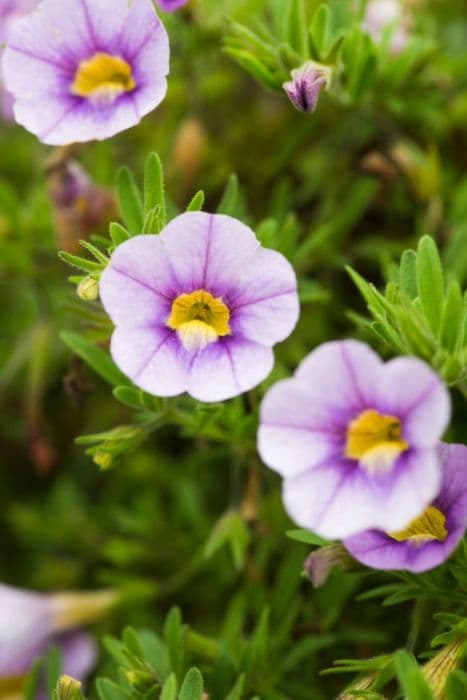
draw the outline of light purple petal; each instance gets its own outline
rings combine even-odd
[[[189,370],[188,391],[193,397],[201,401],[208,402],[223,401],[251,389],[268,376],[272,369],[274,360],[272,348],[244,339],[233,339],[222,339],[208,346],[194,357]]]
[[[160,326],[134,328],[136,327],[119,326],[114,331],[111,343],[111,354],[118,367],[139,387],[152,394],[160,396],[175,396],[186,390],[187,385],[186,354],[174,331]]]
[[[337,414],[344,412],[348,418],[353,417],[360,411],[369,408],[376,408],[376,404],[384,365],[376,353],[363,343],[351,340],[329,342],[322,345],[312,352],[300,365],[295,376],[307,389],[311,402],[318,402],[322,405],[334,409]]]
[[[311,402],[306,388],[295,378],[276,383],[267,393],[261,405],[261,415],[258,436],[258,451],[264,462],[286,477],[291,477],[307,469],[311,469],[334,455],[339,462],[344,449],[344,440],[345,428],[338,426],[333,427],[334,416],[329,414],[320,404]]]
[[[16,99],[15,110],[16,120],[39,137],[43,142],[53,145],[107,138],[138,123],[142,117],[157,106],[165,95],[169,56],[169,48],[167,35],[149,0],[116,0],[109,15],[108,0],[68,0],[66,8],[62,0],[44,0],[37,11],[15,23],[2,62],[7,87]],[[112,104],[94,103],[88,99],[71,95],[70,90],[80,61],[91,58],[97,51],[122,56],[131,66],[136,85],[133,91],[119,95]]]
[[[394,531],[403,529],[427,507],[439,490],[440,480],[440,467],[436,452],[427,450],[404,454],[390,473],[371,477],[361,468],[348,460],[342,460],[340,466],[332,459],[306,472],[284,481],[284,502],[287,510],[294,521],[328,539],[340,539],[373,528]]]
[[[80,681],[84,681],[93,669],[96,663],[97,657],[97,647],[93,637],[89,634],[83,632],[79,632],[59,637],[57,641],[60,647],[62,655],[62,673],[70,676]]]
[[[275,251],[260,248],[244,272],[238,284],[227,296],[232,315],[232,325],[236,332],[259,343],[271,345],[281,341],[290,335],[299,318],[299,307],[296,276],[292,267],[285,257]]]
[[[384,374],[384,384],[381,388],[381,396],[384,410],[390,414],[398,416],[402,420],[404,437],[412,447],[435,447],[446,429],[450,418],[450,397],[448,391],[439,377],[430,367],[420,360],[410,357],[399,357],[386,364]]]
[[[112,256],[110,263],[103,273],[99,284],[100,296],[105,309],[115,324],[124,324],[130,327],[157,324],[164,325],[170,313],[172,301],[178,294],[176,285],[162,240],[158,235],[140,235],[132,238],[118,246]]]
[[[171,221],[160,234],[172,267],[180,292],[189,292],[199,289],[206,289],[216,297],[224,297],[234,285],[238,284],[245,267],[259,248],[259,243],[251,229],[230,216],[209,214],[202,212],[181,214]]]
[[[45,643],[52,631],[53,606],[49,597],[0,584],[0,676],[10,676],[24,674],[29,668],[31,663],[42,651]]]
[[[467,528],[467,446],[459,444],[450,444],[442,443],[438,449],[443,468],[443,477],[441,490],[434,503],[446,516],[448,529],[458,527]]]
[[[171,12],[176,10],[187,4],[188,0],[156,0],[157,4],[160,6],[163,11],[167,12]]]

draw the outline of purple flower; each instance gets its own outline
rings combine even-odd
[[[300,525],[330,539],[347,537],[370,528],[396,531],[405,527],[424,510],[438,493],[441,479],[441,466],[436,448],[450,418],[449,394],[438,376],[422,361],[409,357],[399,357],[385,364],[367,345],[353,341],[326,343],[310,354],[299,367],[294,378],[279,382],[269,390],[262,403],[258,445],[262,460],[284,476],[284,501],[290,516]]]
[[[174,396],[186,391],[199,400],[208,402],[221,401],[251,389],[268,375],[273,365],[273,345],[287,337],[295,327],[299,311],[295,274],[287,260],[276,251],[263,249],[250,229],[230,216],[201,213],[184,213],[167,225],[160,235],[140,235],[120,244],[100,280],[100,293],[103,304],[116,326],[112,339],[111,351],[116,364],[137,386],[157,396]]]
[[[18,589],[5,585],[0,585],[0,678],[21,676],[27,672],[35,659],[44,653],[51,644],[57,644],[62,651],[63,671],[78,678],[83,677],[90,671],[95,661],[96,651],[92,639],[86,634],[73,630],[100,617],[116,602],[116,594],[111,591],[84,593],[65,593],[43,594]]]
[[[438,448],[443,471],[441,490],[439,494],[423,514],[412,522],[404,531],[387,533],[379,530],[370,530],[346,539],[344,545],[355,559],[372,568],[388,570],[404,569],[417,573],[436,567],[446,560],[454,550],[461,539],[467,526],[467,448],[463,445],[443,444]]]
[[[40,0],[0,0],[0,56],[2,52],[2,47],[7,41],[13,22],[34,9]],[[13,97],[4,87],[2,79],[0,75],[0,111],[4,119],[8,121],[13,120]]]
[[[383,37],[385,30],[390,26],[394,27],[390,36],[390,43],[389,47],[392,54],[397,54],[404,50],[408,42],[408,24],[407,19],[403,14],[400,0],[370,0],[366,8],[363,24],[363,29],[367,31],[376,43],[380,43]]]
[[[167,35],[150,0],[113,0],[110,8],[108,0],[42,0],[37,10],[15,23],[11,30],[2,63],[6,85],[15,98],[15,119],[45,143],[56,145],[107,138],[136,124],[162,101],[166,93],[169,64],[169,48]]]
[[[293,105],[300,111],[309,113],[313,112],[316,106],[320,92],[328,84],[330,73],[312,61],[308,61],[299,68],[291,72],[292,80],[283,84],[284,89]]]
[[[156,0],[157,3],[163,11],[167,12],[171,12],[176,10],[187,4],[188,0]]]

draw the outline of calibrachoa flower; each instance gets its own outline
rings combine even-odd
[[[325,343],[305,358],[293,378],[279,382],[268,391],[262,404],[258,446],[264,462],[284,476],[284,501],[290,516],[300,525],[330,539],[347,537],[371,528],[400,531],[422,513],[439,491],[441,479],[441,465],[436,447],[448,423],[450,415],[449,394],[438,376],[422,361],[408,357],[397,358],[385,364],[367,345],[354,341]]]
[[[36,11],[16,22],[12,28],[2,62],[6,85],[15,98],[15,119],[44,142],[53,145],[107,138],[136,124],[162,101],[166,93],[169,64],[169,46],[166,32],[149,0],[96,0],[42,0]]]
[[[321,91],[328,83],[330,76],[330,72],[325,70],[312,61],[308,61],[299,68],[292,71],[292,80],[282,85],[290,100],[297,110],[310,113],[314,111]]]
[[[185,391],[201,401],[220,401],[239,394],[255,386],[269,374],[273,365],[273,345],[287,337],[295,327],[299,311],[295,274],[287,260],[276,251],[263,249],[250,229],[230,216],[201,213],[184,213],[169,223],[160,235],[140,235],[120,244],[100,280],[100,293],[103,304],[116,326],[112,339],[111,351],[116,364],[137,386],[157,396],[173,396]]]
[[[61,648],[63,659],[63,671],[73,676],[82,677],[88,673],[94,663],[95,651],[93,642],[85,633],[72,631],[102,616],[116,600],[116,593],[109,591],[86,593],[67,593],[41,594],[23,590],[0,584],[0,678],[21,676],[28,671],[33,661],[47,650],[50,644],[56,644]]]
[[[0,0],[0,53],[7,40],[12,26],[15,21],[35,8],[39,0]],[[5,88],[0,75],[0,110],[4,119],[9,121],[13,119],[13,100],[12,96]]]
[[[467,526],[467,449],[464,445],[442,444],[439,449],[443,472],[441,491],[429,507],[402,531],[386,533],[378,530],[371,530],[344,540],[344,544],[354,558],[366,565],[378,569],[405,569],[417,573],[436,567],[447,559],[454,550],[461,539]]]
[[[391,25],[393,27],[390,39],[390,49],[393,54],[397,54],[404,50],[408,41],[408,23],[402,9],[400,0],[370,0],[366,8],[365,14],[363,22],[363,27],[378,44],[381,40],[385,29]]]
[[[187,4],[188,0],[156,0],[161,9],[167,12],[171,12],[176,10]]]

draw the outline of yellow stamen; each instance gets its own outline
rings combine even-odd
[[[222,336],[229,335],[231,331],[229,323],[230,313],[227,307],[220,298],[216,298],[206,290],[200,289],[188,294],[181,294],[173,302],[171,312],[166,325],[177,332],[184,346],[188,350],[202,349]]]
[[[408,542],[417,546],[432,541],[444,542],[449,534],[445,526],[446,520],[445,515],[439,510],[433,506],[429,506],[421,516],[412,521],[408,527],[401,531],[393,533],[388,533],[391,538],[399,542]]]
[[[399,454],[408,449],[409,445],[401,436],[401,422],[397,417],[381,414],[372,409],[364,411],[354,420],[349,425],[345,450],[345,454],[347,458],[358,460],[369,472],[384,472],[391,468]]]
[[[95,100],[114,101],[121,93],[132,91],[136,86],[132,73],[131,66],[122,58],[101,52],[97,52],[90,60],[81,61],[75,75],[75,78],[70,91],[75,95]]]

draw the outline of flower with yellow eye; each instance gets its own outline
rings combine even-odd
[[[406,528],[397,532],[386,532],[379,530],[369,530],[344,540],[344,545],[354,558],[371,568],[387,570],[408,570],[414,573],[419,573],[440,565],[450,556],[462,538],[467,527],[467,447],[459,444],[441,444],[438,450],[442,467],[442,481],[440,493],[421,515],[413,520]]]
[[[157,396],[173,396],[185,392],[202,401],[211,402],[224,400],[249,390],[263,380],[272,369],[274,358],[272,346],[289,336],[297,322],[299,310],[296,275],[288,261],[278,252],[262,248],[251,229],[229,216],[194,212],[180,215],[167,225],[160,235],[143,235],[134,237],[118,246],[101,278],[99,287],[102,303],[116,326],[111,343],[112,356],[119,367],[139,387]]]
[[[294,378],[280,381],[269,390],[262,404],[258,446],[264,462],[284,476],[284,501],[289,514],[300,525],[330,539],[347,537],[371,528],[397,532],[404,529],[428,507],[440,489],[441,467],[437,446],[450,418],[450,397],[440,378],[422,361],[409,357],[396,358],[386,364],[365,344],[354,341],[324,343],[302,362]]]
[[[15,119],[46,144],[57,145],[107,138],[136,124],[162,101],[166,92],[169,67],[169,47],[167,35],[150,0],[113,0],[110,8],[108,0],[42,0],[35,11],[15,22],[8,37],[8,45],[4,52],[2,66],[6,87],[13,96]]]

